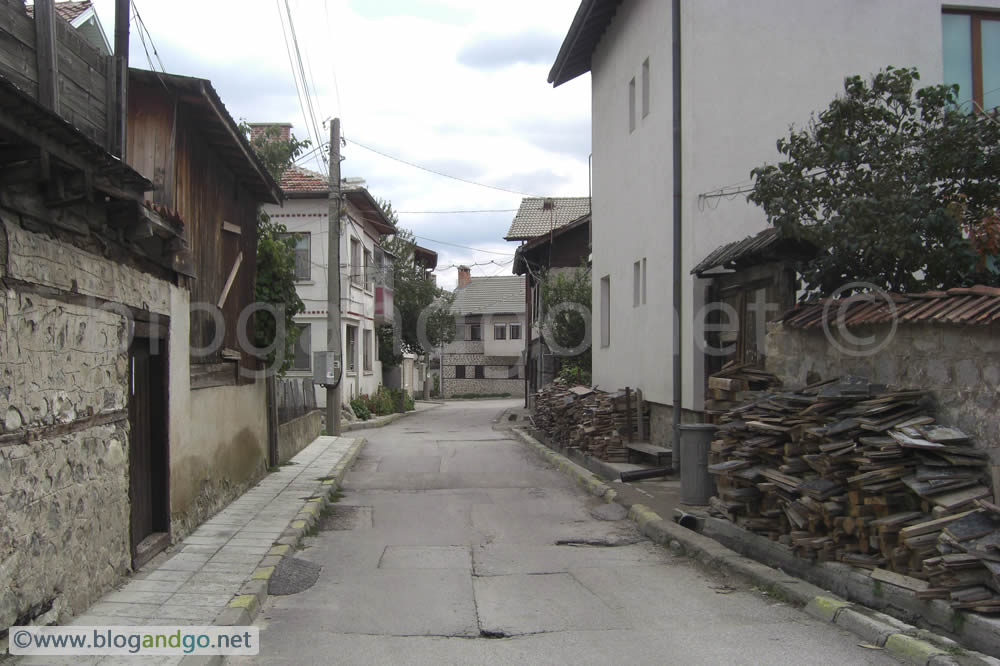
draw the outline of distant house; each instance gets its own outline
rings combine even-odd
[[[344,204],[340,228],[340,251],[343,373],[342,394],[345,404],[358,395],[374,393],[382,382],[382,369],[375,332],[376,326],[392,322],[392,257],[381,248],[384,237],[395,233],[396,228],[361,181],[348,179],[342,185]],[[285,200],[282,206],[270,205],[264,209],[275,221],[285,225],[289,234],[296,234],[296,289],[306,308],[295,320],[301,331],[289,377],[313,377],[313,353],[327,350],[329,191],[329,177],[294,165],[283,173],[280,183]],[[326,404],[326,388],[315,386],[317,404]],[[291,125],[279,123],[283,138],[289,138]],[[260,132],[274,124],[252,124],[252,131]]]
[[[80,33],[91,46],[99,53],[104,56],[110,55],[112,50],[98,15],[90,0],[59,2],[54,3],[56,14],[67,22]],[[34,5],[26,5],[28,15],[34,17]]]
[[[526,324],[524,359],[529,393],[534,392],[552,381],[559,370],[559,358],[553,355],[542,339],[540,325],[547,311],[542,292],[540,281],[544,275],[574,270],[589,263],[590,247],[590,197],[533,198],[524,198],[505,239],[522,241],[516,252],[512,270],[515,275],[524,275],[526,295]]]
[[[458,269],[458,284],[452,309],[456,317],[456,335],[454,341],[444,346],[441,364],[441,390],[444,397],[468,394],[508,394],[515,396],[524,396],[524,380],[522,356],[526,323],[524,279],[516,276],[471,277],[470,268],[461,265]]]
[[[582,0],[548,76],[555,87],[590,72],[592,118],[593,250],[593,380],[603,388],[638,387],[651,408],[652,443],[671,442],[676,406],[685,420],[701,420],[706,393],[706,357],[701,353],[710,284],[708,273],[692,276],[692,269],[719,246],[755,235],[767,226],[763,211],[745,200],[752,168],[781,159],[774,144],[793,124],[802,128],[841,91],[845,76],[870,75],[890,65],[917,67],[923,84],[959,84],[959,98],[971,108],[1000,106],[1000,84],[992,67],[1000,42],[1000,4],[995,0],[961,2],[733,2],[725,0],[622,2],[618,0]]]

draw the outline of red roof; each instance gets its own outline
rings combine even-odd
[[[1000,322],[1000,288],[978,285],[970,288],[956,288],[945,291],[933,291],[916,294],[899,294],[865,295],[853,299],[829,299],[797,306],[784,314],[782,321],[786,326],[805,329],[822,327],[825,319],[841,317],[841,303],[845,303],[844,321],[847,326],[890,323],[895,319],[899,324],[922,323],[984,325]]]
[[[71,22],[77,18],[83,13],[91,8],[92,4],[90,0],[85,0],[78,2],[59,2],[55,3],[55,7],[56,13],[67,21]],[[26,9],[29,15],[33,16],[34,5],[27,5]]]
[[[293,165],[283,172],[279,185],[284,193],[329,193],[329,179],[325,176],[307,169]]]

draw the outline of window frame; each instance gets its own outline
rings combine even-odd
[[[494,329],[493,334],[493,340],[507,340],[507,324],[503,323],[495,323],[493,326]],[[498,336],[498,332],[501,334]]]
[[[978,113],[987,113],[993,109],[984,109],[985,93],[995,91],[985,91],[984,86],[982,24],[983,20],[1000,22],[1000,11],[986,11],[978,9],[942,8],[942,15],[955,15],[968,16],[970,20],[970,50],[972,77],[972,89],[969,101],[973,101],[973,110]],[[942,41],[943,39],[943,24],[942,26]],[[960,103],[966,100],[959,99]]]
[[[601,347],[606,348],[610,347],[611,341],[611,318],[610,314],[611,300],[611,284],[610,275],[606,275],[600,279],[600,305],[601,309],[600,314],[601,318],[600,323]]]
[[[359,239],[352,235],[350,239],[351,266],[350,271],[350,278],[353,286],[363,287],[362,266],[361,266],[363,254],[363,245]]]
[[[636,80],[634,75],[629,82],[628,87],[628,126],[630,134],[634,132],[636,128]]]
[[[349,374],[357,374],[358,370],[357,365],[357,350],[358,326],[351,324],[346,324],[345,349],[345,371]]]
[[[509,329],[508,340],[522,340],[522,325],[519,323],[510,323],[509,325]]]
[[[474,342],[483,342],[482,332],[482,328],[481,324],[469,324],[467,330],[467,341]],[[474,333],[474,331],[478,331],[478,333]]]
[[[485,366],[481,365],[474,365],[474,378],[480,380],[485,379]]]
[[[641,117],[644,119],[650,114],[650,60],[648,56],[644,61],[642,65],[641,79],[642,83],[641,100]]]
[[[633,265],[633,307],[639,307],[641,304],[641,275],[642,271],[641,266],[641,261],[635,261]]]
[[[466,367],[463,365],[455,365],[455,379],[466,379]]]
[[[362,367],[364,372],[369,373],[373,372],[374,357],[373,348],[373,329],[365,329],[363,332],[363,360]]]
[[[294,232],[283,232],[278,234],[278,238],[282,240],[290,238],[295,239],[301,237],[296,241],[296,245],[303,239],[306,245],[304,249],[305,254],[304,271],[304,275],[300,275],[298,258],[301,251],[299,247],[293,247],[294,258],[295,282],[306,282],[311,281],[311,232],[305,231],[296,231]]]
[[[288,371],[303,372],[312,372],[311,328],[312,323],[296,323],[294,324],[300,331],[299,336],[296,340],[293,350],[292,364]],[[305,340],[303,351],[306,358],[306,363],[305,367],[297,365],[300,347],[303,343]]]

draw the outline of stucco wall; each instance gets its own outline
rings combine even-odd
[[[267,450],[266,385],[263,380],[249,385],[212,387],[191,392],[189,411],[190,428],[184,445],[171,450],[171,527],[174,540],[181,538],[245,491],[266,472]]]
[[[812,112],[823,110],[841,89],[845,75],[868,75],[888,65],[919,67],[922,86],[940,82],[942,75],[941,1],[926,0],[808,0],[703,0],[682,3],[683,289],[684,408],[702,409],[702,368],[693,347],[696,304],[702,303],[701,287],[688,271],[715,248],[764,228],[764,214],[740,196],[699,200],[699,195],[732,185],[748,185],[752,167],[777,161],[776,140],[787,134],[789,124],[804,126]],[[671,2],[646,0],[622,4],[594,53],[592,63],[594,381],[603,386],[639,386],[653,403],[672,404],[672,190],[672,137]],[[611,346],[600,347],[600,278],[611,276]],[[647,258],[647,306],[633,307],[633,262]],[[628,84],[636,77],[638,117],[635,132],[629,132],[627,112]],[[650,63],[650,114],[641,118],[642,64],[647,57]],[[961,5],[1000,8],[1000,0],[979,0]]]
[[[831,345],[822,330],[790,329],[779,323],[768,325],[768,349],[767,368],[790,386],[799,386],[821,379],[828,379],[847,374],[869,377],[872,381],[907,388],[931,390],[937,406],[939,422],[958,427],[975,438],[975,445],[989,450],[994,464],[1000,464],[1000,326],[936,326],[927,324],[901,325],[890,338],[890,328],[886,326],[851,328],[852,334],[862,338],[875,336],[875,340],[891,339],[884,348],[870,356],[855,355]]]

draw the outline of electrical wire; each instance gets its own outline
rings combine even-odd
[[[314,140],[317,144],[322,142],[323,136],[319,128],[316,111],[313,105],[313,100],[311,95],[301,52],[298,41],[290,6],[289,0],[284,0],[288,23],[289,32],[291,36],[296,61],[308,113],[307,121],[310,125]],[[320,153],[324,165],[328,164],[328,160],[325,154]]]
[[[490,250],[480,249],[464,245],[446,242],[414,234],[414,238],[419,238],[426,241],[436,243],[443,245],[452,246],[484,253],[505,256],[509,256],[513,257],[514,253],[499,252]]]
[[[139,37],[145,51],[148,62],[152,71],[157,71],[150,56],[146,41],[148,38],[149,46],[153,52],[159,65],[161,73],[166,73],[165,69],[149,30],[141,16],[136,5],[135,0],[129,0],[137,23]],[[145,31],[145,37],[142,35]]]
[[[417,169],[443,177],[477,186],[520,196],[537,197],[538,195],[531,194],[491,185],[456,176],[432,169],[409,161],[387,153],[354,140],[345,137],[344,141],[374,153]]]
[[[435,210],[413,211],[394,211],[398,214],[467,214],[490,213],[495,213],[516,212],[520,209],[468,209],[464,210]]]

